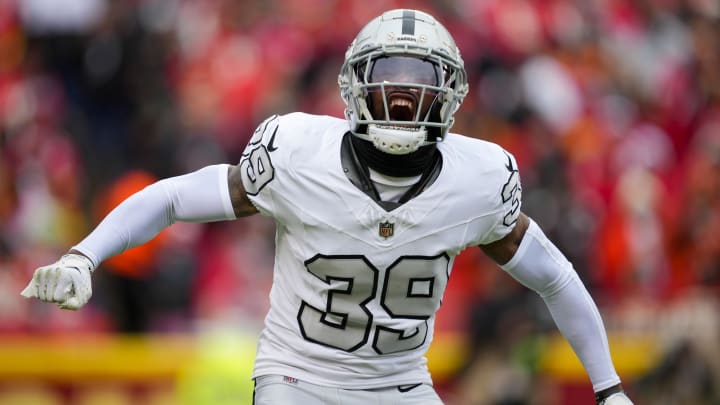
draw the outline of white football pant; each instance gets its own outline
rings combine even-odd
[[[291,377],[276,375],[260,376],[255,380],[254,405],[408,405],[444,405],[432,386],[425,384],[399,386],[362,390],[352,390],[314,385]]]

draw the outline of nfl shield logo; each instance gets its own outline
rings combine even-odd
[[[389,221],[384,221],[386,222],[381,222],[379,225],[379,236],[386,238],[393,236],[394,232],[394,223],[390,223]]]

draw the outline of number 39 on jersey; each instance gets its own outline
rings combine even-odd
[[[279,117],[276,115],[267,119],[257,127],[249,142],[245,152],[241,158],[239,165],[241,170],[243,185],[248,195],[257,195],[262,189],[267,184],[274,179],[275,171],[269,153],[277,149],[274,145],[275,137],[279,127]]]

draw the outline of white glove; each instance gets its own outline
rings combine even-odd
[[[602,405],[633,405],[632,401],[627,397],[625,393],[620,392],[611,395],[599,404]]]
[[[91,274],[94,269],[92,262],[86,257],[78,254],[66,254],[53,264],[36,269],[33,278],[20,294],[27,298],[35,297],[46,302],[56,302],[60,308],[74,310],[78,309],[88,302],[92,294],[91,281]]]

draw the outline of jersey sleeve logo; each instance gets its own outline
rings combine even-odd
[[[522,190],[520,180],[519,171],[515,162],[511,155],[504,151],[508,161],[505,166],[509,173],[508,178],[502,189],[502,193],[501,196],[503,205],[506,207],[506,212],[503,219],[503,225],[507,226],[511,226],[517,221],[520,211],[520,203]]]
[[[275,139],[278,129],[279,129],[279,125],[278,124],[273,132],[268,143],[267,148],[268,152],[273,152],[273,151],[277,150],[277,146],[275,146]]]

